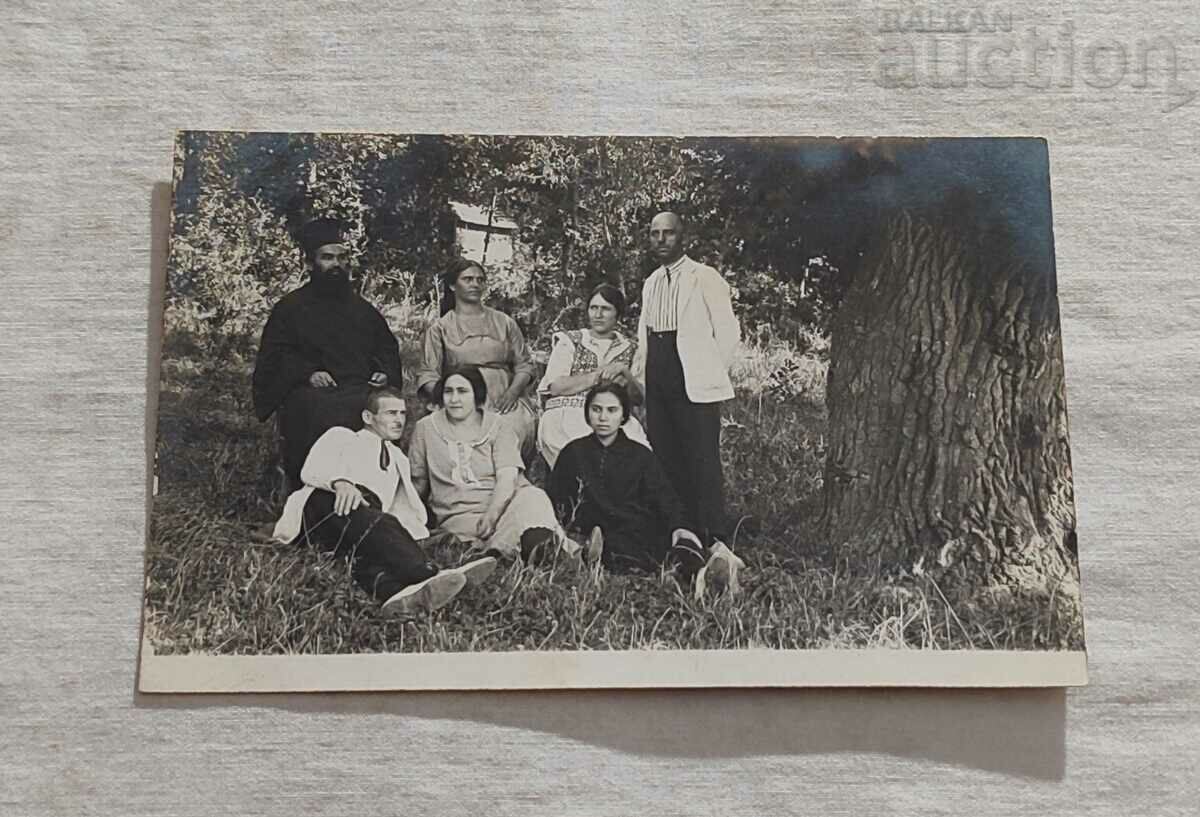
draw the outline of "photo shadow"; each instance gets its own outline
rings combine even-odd
[[[143,528],[143,542],[149,544],[152,533],[152,519],[156,474],[155,460],[157,441],[157,422],[162,348],[164,332],[164,310],[172,195],[170,182],[159,182],[152,186],[149,205],[150,236],[150,283],[147,307],[147,365],[145,382],[146,398],[146,412],[144,432],[145,480],[145,520]],[[145,638],[146,586],[144,582],[140,599],[137,662],[137,674],[140,675]],[[149,569],[150,550],[147,546],[143,550],[143,577]]]
[[[713,760],[840,753],[878,754],[993,772],[1021,778],[1059,781],[1065,774],[1066,691],[1062,689],[766,689],[351,693],[173,695],[135,694],[135,705],[146,709],[269,708],[289,713],[376,716],[470,722],[543,733],[636,755]]]

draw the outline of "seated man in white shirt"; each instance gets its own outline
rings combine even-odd
[[[497,561],[492,557],[483,557],[456,568],[440,570],[428,557],[416,540],[429,538],[426,509],[413,485],[408,458],[395,443],[400,437],[406,421],[406,403],[398,390],[389,386],[369,392],[362,415],[365,428],[356,432],[344,427],[332,427],[319,438],[308,454],[300,475],[304,486],[290,496],[274,531],[274,538],[281,542],[308,541],[327,551],[333,551],[350,559],[353,579],[363,590],[382,602],[383,609],[409,615],[419,611],[436,609],[448,603],[468,584],[480,583],[494,571]]]

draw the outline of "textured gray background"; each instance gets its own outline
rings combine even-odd
[[[0,34],[0,421],[0,502],[5,510],[0,602],[0,812],[6,815],[381,814],[888,814],[1183,814],[1197,787],[1197,530],[1197,352],[1200,348],[1197,217],[1199,99],[1171,111],[1161,72],[1147,86],[1092,87],[1081,78],[1047,89],[884,89],[875,81],[880,45],[877,4],[834,1],[804,6],[660,2],[635,9],[513,3],[488,9],[453,1],[424,11],[372,3],[276,4],[254,10],[237,3],[6,3]],[[1092,686],[1070,692],[785,692],[296,696],[138,699],[133,691],[145,521],[145,417],[152,258],[163,253],[162,224],[151,225],[155,185],[169,180],[172,130],[179,127],[428,131],[941,135],[1035,134],[1049,136]],[[1200,88],[1200,21],[1190,0],[1104,1],[1084,10],[1053,2],[1001,4],[1018,31],[1073,21],[1078,47],[1107,38],[1132,50],[1138,38],[1170,35],[1179,51],[1179,84]],[[931,35],[909,36],[921,50]]]

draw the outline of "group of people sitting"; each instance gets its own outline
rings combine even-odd
[[[626,337],[617,327],[627,305],[620,289],[604,283],[593,290],[587,302],[588,328],[558,333],[540,381],[516,321],[484,304],[485,270],[472,260],[460,259],[442,276],[442,315],[427,329],[416,390],[430,411],[416,422],[406,453],[398,446],[408,419],[397,343],[379,312],[354,291],[343,224],[322,218],[307,225],[300,238],[312,272],[309,282],[277,303],[265,327],[254,374],[255,409],[260,421],[276,415],[283,442],[283,470],[293,487],[273,534],[281,542],[305,541],[348,557],[354,581],[387,609],[409,615],[443,606],[470,585],[485,581],[501,561],[626,570],[668,570],[702,596],[707,586],[735,589],[742,562],[725,544],[723,494],[719,455],[720,401],[733,396],[726,370],[739,333],[722,276],[683,255],[683,222],[674,213],[661,213],[651,223],[650,242],[663,264],[645,283],[637,339]],[[458,566],[438,566],[428,555],[451,540],[462,544]],[[531,483],[525,468],[540,454],[551,468],[544,490]],[[633,413],[635,404],[646,405],[648,435]]]

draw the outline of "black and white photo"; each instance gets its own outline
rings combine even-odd
[[[141,682],[144,691],[521,687],[922,684],[1007,686],[1082,683],[1086,675],[1047,144],[1038,138],[803,138],[433,135],[184,131],[177,140],[160,366],[155,485],[147,566]]]

